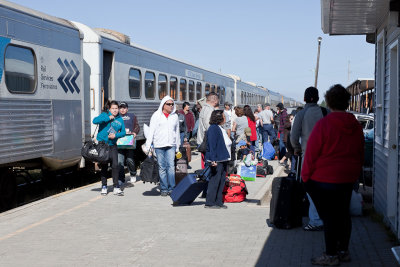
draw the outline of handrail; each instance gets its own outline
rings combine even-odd
[[[104,87],[101,88],[102,96],[102,107],[101,108],[105,107],[104,106]]]
[[[92,104],[93,102],[91,109],[94,110],[95,110],[95,93],[94,88],[89,89],[93,92],[92,97]]]

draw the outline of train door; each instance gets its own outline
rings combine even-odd
[[[114,53],[109,51],[103,51],[103,76],[102,97],[102,106],[103,108],[105,102],[109,99],[113,98],[112,83],[112,71],[113,65]]]

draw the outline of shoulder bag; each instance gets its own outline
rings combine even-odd
[[[207,149],[207,131],[205,131],[202,143],[200,145],[198,148],[198,151],[204,154],[206,153]]]
[[[81,154],[85,159],[90,161],[94,163],[104,164],[109,162],[109,154],[110,148],[108,144],[102,141],[101,141],[97,143],[93,140],[95,134],[93,134],[90,141],[85,142],[81,150]],[[99,125],[97,125],[95,132],[98,130]]]

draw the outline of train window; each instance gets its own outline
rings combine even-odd
[[[129,94],[131,98],[140,98],[141,94],[141,74],[140,70],[132,68],[129,71]]]
[[[189,101],[194,101],[195,99],[195,92],[194,81],[190,80],[189,83]]]
[[[175,100],[177,100],[177,78],[175,77],[171,77],[170,80],[170,96]]]
[[[205,86],[205,95],[207,96],[210,92],[210,84],[207,83]]]
[[[234,96],[234,92],[235,91],[231,90],[231,100],[233,104],[235,101]]]
[[[32,93],[35,91],[36,83],[36,78],[35,57],[34,52],[30,49],[17,46],[9,45],[6,50],[5,55],[5,79],[6,85],[8,89],[11,93]]]
[[[146,99],[154,99],[155,97],[155,74],[151,72],[146,72],[145,75],[145,95]]]
[[[159,74],[158,79],[158,90],[159,98],[160,100],[164,98],[167,94],[167,76],[162,74]]]
[[[211,88],[211,92],[216,92],[216,90],[215,85],[212,85]]]
[[[225,100],[225,89],[224,87],[220,87],[220,104],[224,104]]]
[[[198,100],[202,98],[202,86],[201,82],[197,82],[196,87],[196,99]]]
[[[221,103],[220,87],[221,86],[217,86],[216,89],[216,91],[215,91],[218,97],[219,97],[220,103]]]
[[[187,100],[187,83],[186,79],[180,79],[180,100],[185,101]]]

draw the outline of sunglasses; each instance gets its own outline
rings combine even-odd
[[[174,106],[174,103],[167,103],[164,105],[173,106]]]

